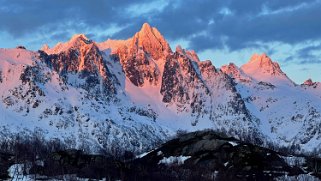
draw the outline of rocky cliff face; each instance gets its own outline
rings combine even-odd
[[[145,23],[142,27],[140,31],[136,33],[133,37],[125,41],[111,42],[110,44],[108,41],[100,44],[100,49],[111,49],[119,57],[124,73],[135,86],[143,86],[145,82],[145,84],[151,84],[155,85],[160,84],[161,74],[163,63],[168,55],[172,52],[168,44],[158,30]]]
[[[71,40],[63,45],[59,44],[55,47],[52,50],[48,49],[44,51],[39,51],[40,55],[39,57],[42,61],[46,63],[48,67],[53,69],[55,71],[62,77],[66,84],[72,85],[76,87],[80,87],[84,89],[89,92],[93,96],[104,95],[101,97],[105,98],[110,99],[115,96],[116,92],[117,80],[110,72],[104,59],[96,44],[88,39],[83,35],[75,35]]]
[[[180,106],[184,109],[191,109],[192,113],[199,114],[204,113],[205,109],[204,103],[206,102],[206,98],[210,98],[210,93],[207,86],[201,77],[199,69],[198,64],[191,59],[183,52],[176,51],[172,55],[167,57],[163,73],[161,90],[160,91],[163,96],[163,102],[168,103],[175,103]]]

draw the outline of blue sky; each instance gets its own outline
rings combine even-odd
[[[247,62],[253,53],[261,53],[265,52],[274,60],[279,62],[285,73],[296,82],[300,83],[306,79],[311,78],[316,81],[321,81],[321,0],[198,0],[158,0],[154,1],[148,0],[30,0],[0,0],[0,47],[7,48],[21,44],[32,50],[36,50],[46,43],[52,46],[60,41],[67,41],[74,33],[83,33],[95,41],[103,41],[108,38],[117,39],[126,39],[132,36],[146,22],[158,28],[174,49],[177,44],[181,44],[185,48],[195,50],[203,60],[208,59],[212,60],[215,66],[219,67],[230,62],[234,62],[239,66]]]

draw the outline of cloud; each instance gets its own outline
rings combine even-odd
[[[321,15],[321,0],[307,0],[303,1],[299,0],[271,0],[267,1],[257,0],[231,1],[233,0],[220,1],[210,0],[198,1],[186,0],[174,5],[170,4],[163,11],[152,18],[152,23],[156,25],[167,38],[174,39],[184,39],[189,41],[187,48],[194,49],[199,52],[216,49],[223,50],[228,50],[229,52],[240,51],[250,48],[264,50],[270,54],[279,54],[283,50],[278,50],[278,46],[272,46],[276,43],[281,46],[289,45],[295,47],[299,46],[304,47],[310,46],[304,42],[315,41],[321,42],[321,35],[319,31],[321,28],[321,21],[318,20]],[[282,54],[294,54],[285,60],[290,63],[318,63],[318,55],[300,56],[303,52],[290,51]]]
[[[298,50],[295,55],[296,55],[296,59],[299,60],[299,64],[321,64],[321,43],[319,43],[319,44],[307,46]]]
[[[93,1],[81,0],[47,0],[49,1],[31,0],[27,1],[21,0],[17,0],[13,1],[9,0],[1,0],[0,17],[0,21],[3,25],[0,27],[0,31],[4,31],[8,32],[15,37],[20,37],[32,32],[41,30],[47,27],[54,27],[57,25],[64,24],[69,22],[82,23],[88,27],[93,26],[93,27],[102,26],[107,27],[112,24],[121,24],[125,22],[130,21],[130,17],[126,17],[123,8],[146,2],[149,2],[146,0],[139,0],[135,1],[127,0],[110,1],[98,0]]]
[[[274,5],[271,7],[276,7],[282,9],[288,9],[283,11],[281,10],[275,13],[260,15],[264,7],[268,7],[269,3],[257,5],[257,2],[254,6],[242,5],[235,6],[233,3],[229,8],[232,13],[223,17],[217,17],[214,24],[201,26],[208,31],[208,40],[213,40],[211,44],[203,42],[209,46],[206,48],[218,48],[223,46],[218,43],[227,45],[231,51],[238,50],[254,45],[253,42],[261,41],[262,42],[274,42],[276,41],[289,44],[294,44],[309,40],[321,39],[321,35],[319,31],[321,28],[321,21],[318,20],[321,15],[321,3],[316,2],[308,5],[300,6],[302,8],[290,10],[289,6],[282,7],[281,5]],[[199,44],[202,42],[196,41],[199,39],[195,38],[191,38],[191,45],[195,47],[201,47],[205,48],[207,47]],[[226,41],[217,42],[218,37],[226,37]],[[235,1],[237,2],[246,4],[245,1]],[[248,7],[254,8],[254,10],[248,9]]]
[[[289,55],[283,61],[283,62],[288,63],[292,63],[304,65],[302,64],[321,64],[321,42],[317,41],[309,41],[300,44],[300,47],[294,48]]]
[[[194,49],[199,52],[216,49],[220,50],[239,51],[250,48],[256,48],[274,54],[278,47],[266,46],[275,42],[282,44],[299,45],[312,40],[321,42],[321,22],[319,18],[321,14],[321,0],[246,0],[242,1],[228,0],[204,0],[200,1],[190,0],[179,0],[175,1],[163,0],[150,1],[146,0],[106,0],[97,0],[93,1],[81,0],[50,0],[46,1],[38,0],[0,0],[0,20],[1,24],[0,31],[3,36],[8,34],[13,38],[24,40],[33,48],[38,47],[46,41],[50,43],[61,41],[65,41],[75,33],[84,33],[97,41],[102,41],[107,38],[126,39],[138,31],[144,22],[148,22],[153,26],[157,27],[164,36],[172,41],[181,40],[188,41],[189,48]],[[309,62],[308,58],[316,60],[318,56],[305,49],[294,51],[292,57],[288,56],[285,62]],[[302,48],[310,46],[306,45]]]

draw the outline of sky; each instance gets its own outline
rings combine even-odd
[[[168,41],[173,49],[179,44],[186,49],[192,49],[197,52],[201,60],[211,60],[217,68],[232,61],[239,66],[247,62],[254,53],[267,53],[272,59],[280,64],[283,71],[298,84],[311,77],[315,81],[321,81],[321,0],[180,0],[58,0],[0,0],[0,48],[10,48],[22,45],[31,50],[39,50],[44,43],[53,46],[59,42],[66,42],[75,34],[83,33],[91,39],[98,42],[104,41],[109,38],[114,39],[127,39],[140,29],[143,23],[147,22],[158,29]]]

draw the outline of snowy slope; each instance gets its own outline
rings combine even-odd
[[[152,148],[156,144],[172,134],[169,129],[155,123],[155,113],[151,110],[145,110],[127,102],[123,105],[116,100],[108,103],[103,95],[92,96],[91,92],[82,87],[77,84],[70,83],[70,77],[79,79],[73,72],[67,74],[68,80],[65,79],[65,75],[61,75],[47,66],[38,53],[19,49],[4,49],[0,51],[1,57],[1,81],[0,85],[1,89],[1,133],[2,138],[12,139],[12,135],[19,133],[23,137],[31,136],[36,132],[49,140],[57,138],[64,142],[71,148],[82,148],[93,152],[97,152],[103,149],[114,153],[125,148],[137,152]]]
[[[243,72],[252,80],[248,81],[243,81],[238,74],[230,74],[234,79],[237,84],[236,87],[238,91],[246,102],[246,106],[252,114],[260,120],[259,126],[262,133],[272,141],[279,145],[299,145],[303,150],[310,151],[319,146],[321,137],[319,132],[321,120],[320,114],[321,112],[320,89],[310,87],[309,85],[295,85],[282,71],[276,62],[271,62],[273,61],[264,54],[262,55],[254,55],[247,64],[243,65],[239,71]],[[229,70],[223,69],[226,73]]]
[[[314,82],[310,79],[306,80],[303,84],[301,84],[302,89],[303,88],[305,92],[309,92],[311,94],[315,95],[317,99],[318,98],[321,98],[321,83],[319,82]]]

